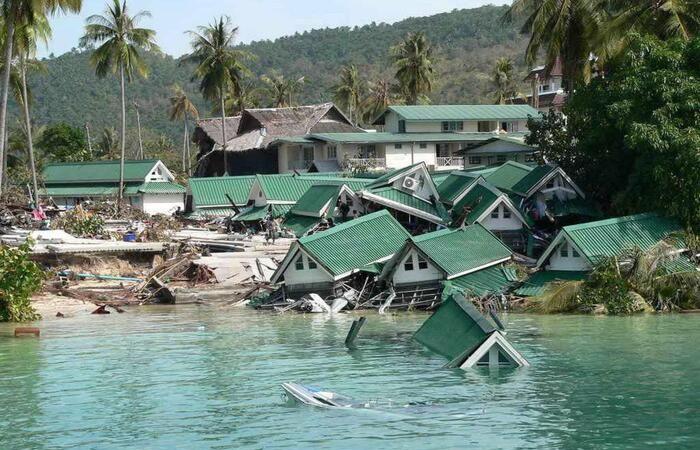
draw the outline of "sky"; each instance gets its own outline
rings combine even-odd
[[[140,26],[156,30],[158,43],[165,53],[176,56],[189,52],[189,39],[184,32],[209,23],[222,14],[230,16],[234,24],[239,27],[239,42],[246,43],[255,40],[272,39],[308,30],[329,27],[364,25],[373,22],[384,22],[391,23],[410,17],[430,15],[462,8],[472,8],[487,4],[506,4],[511,2],[500,0],[247,0],[128,0],[127,4],[133,11],[149,10],[153,17],[144,19]],[[107,0],[83,0],[82,12],[78,15],[58,16],[51,19],[53,38],[48,47],[40,49],[40,57],[52,54],[58,56],[78,46],[78,42],[83,33],[85,20],[90,15],[103,13]]]

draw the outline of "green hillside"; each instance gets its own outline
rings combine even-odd
[[[305,76],[307,81],[298,101],[303,103],[330,101],[329,88],[335,81],[340,66],[350,62],[357,64],[369,79],[380,77],[391,78],[392,72],[388,49],[409,32],[423,30],[437,49],[438,82],[432,100],[436,103],[490,103],[489,73],[496,58],[509,55],[518,65],[519,75],[525,75],[521,57],[527,40],[511,25],[504,25],[500,20],[506,7],[485,6],[477,9],[459,10],[427,17],[409,19],[393,24],[374,24],[361,27],[314,30],[271,41],[254,42],[241,47],[257,56],[250,65],[257,76],[275,69],[290,77]],[[35,121],[41,124],[64,121],[77,126],[90,122],[94,141],[104,127],[118,127],[120,106],[117,78],[97,79],[88,63],[88,53],[77,50],[58,57],[45,59],[49,73],[32,76],[30,81],[36,100],[34,108]],[[178,65],[178,60],[166,55],[146,55],[152,74],[145,80],[137,79],[128,86],[130,125],[135,126],[136,118],[131,102],[137,99],[141,107],[141,118],[146,141],[153,141],[164,133],[176,146],[182,141],[181,124],[170,123],[167,116],[169,88],[174,82],[183,85],[195,98],[203,115],[210,115],[210,108],[197,93],[196,84],[189,81],[192,68]],[[136,146],[133,131],[128,141],[131,148]]]

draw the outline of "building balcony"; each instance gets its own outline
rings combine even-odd
[[[464,158],[460,156],[451,156],[439,157],[439,155],[436,159],[436,165],[441,168],[446,167],[453,168],[464,168]]]

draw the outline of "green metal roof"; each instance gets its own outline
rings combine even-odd
[[[506,292],[517,280],[513,274],[513,270],[502,265],[495,265],[485,269],[455,278],[445,282],[445,289],[453,288],[458,290],[467,297],[482,297],[488,295],[500,294]]]
[[[270,207],[274,218],[279,218],[284,216],[288,213],[292,206],[293,205],[285,205],[273,204],[268,206],[254,207],[242,212],[233,219],[239,221],[258,221],[264,219],[268,212]]]
[[[413,337],[417,341],[433,351],[453,361],[457,358],[464,356],[463,360],[470,354],[493,332],[497,329],[486,317],[479,312],[473,304],[462,295],[456,292],[447,297],[437,310],[423,324]],[[457,365],[463,361],[456,361]]]
[[[380,186],[387,185],[391,179],[402,176],[403,174],[407,174],[417,167],[423,165],[423,162],[419,162],[405,167],[389,171],[380,176],[367,185],[368,188],[372,188]]]
[[[588,277],[588,272],[578,271],[549,271],[541,270],[531,275],[519,288],[514,291],[515,294],[525,297],[531,297],[538,296],[544,293],[550,283],[560,281],[579,281],[584,280]]]
[[[340,192],[341,185],[337,184],[317,184],[308,188],[308,189],[297,202],[291,210],[293,214],[304,214],[308,215],[312,214],[319,219],[322,215],[322,209],[329,204],[333,205],[329,208],[331,215]]]
[[[443,182],[438,185],[437,190],[441,201],[444,203],[452,204],[453,201],[470,186],[477,181],[479,176],[471,173],[460,171],[455,171],[448,176]]]
[[[674,220],[662,217],[652,213],[640,214],[564,227],[562,231],[592,263],[596,263],[600,258],[615,256],[626,250],[636,247],[645,250],[650,248],[673,233],[682,231],[681,226]]]
[[[430,172],[430,175],[433,181],[433,182],[436,186],[440,184],[446,180],[449,176],[451,173],[451,171],[436,171],[434,172]]]
[[[129,194],[132,193],[159,194],[182,194],[186,193],[186,188],[174,182],[148,182],[140,185],[130,186],[125,189],[125,193]]]
[[[302,216],[291,213],[286,215],[283,223],[283,227],[289,228],[295,235],[298,238],[302,236],[312,228],[320,223],[320,218],[316,217]]]
[[[512,161],[508,161],[489,174],[485,175],[484,176],[487,181],[494,186],[500,189],[512,191],[514,186],[519,182],[533,170],[533,168],[529,166]]]
[[[479,224],[453,230],[447,229],[412,237],[413,244],[450,277],[485,266],[510,257],[512,253],[498,238]]]
[[[74,183],[79,184],[103,182],[119,182],[120,174],[120,162],[112,160],[110,161],[82,162],[74,163],[60,163],[48,164],[43,171],[44,184],[63,184]],[[124,177],[125,181],[139,181],[143,182],[158,160],[138,160],[134,161],[125,161],[124,172]]]
[[[512,187],[512,191],[524,195],[528,195],[529,191],[544,179],[548,175],[556,169],[556,167],[549,165],[541,165],[534,168],[521,179]]]
[[[489,132],[443,132],[421,133],[358,132],[359,133],[334,133],[312,134],[308,138],[329,142],[344,144],[372,144],[395,143],[449,142],[478,142],[488,140],[493,138],[493,133]]]
[[[392,255],[402,248],[409,234],[385,209],[344,223],[324,231],[300,238],[298,244],[331,273],[336,276],[352,271]]]
[[[186,216],[196,220],[218,217],[223,217],[234,216],[236,213],[233,208],[215,208],[199,208]]]
[[[569,215],[583,216],[591,218],[599,218],[603,216],[602,212],[589,200],[578,197],[578,198],[562,201],[556,196],[552,200],[547,202],[547,208],[550,213],[556,217],[571,216]]]
[[[389,110],[393,111],[406,120],[426,121],[483,120],[504,120],[508,119],[512,120],[516,119],[525,120],[530,116],[537,117],[540,113],[535,109],[528,105],[398,105],[396,106],[390,106]]]
[[[390,202],[398,203],[408,207],[430,215],[441,221],[448,220],[449,216],[443,205],[439,202],[432,204],[422,199],[392,187],[385,187],[372,189],[366,192],[380,198],[380,199],[368,198],[371,201],[382,204],[388,207],[393,207],[392,205],[383,203],[381,198]]]
[[[492,190],[481,184],[477,184],[461,199],[454,206],[452,210],[452,218],[456,219],[461,216],[466,208],[471,209],[465,218],[467,223],[474,223],[485,211],[489,209],[498,198],[500,194]]]
[[[48,185],[43,189],[39,190],[41,195],[55,197],[92,197],[115,196],[118,194],[118,185],[102,183],[96,183],[92,184],[56,184]]]
[[[313,184],[347,184],[353,191],[357,191],[369,184],[373,180],[367,179],[320,176],[308,176],[306,175],[296,176],[289,174],[274,174],[270,175],[257,175],[256,178],[258,180],[268,202],[297,202]]]
[[[192,193],[193,200],[193,204],[196,208],[212,206],[229,206],[231,202],[226,195],[228,194],[237,206],[242,206],[247,204],[249,193],[256,176],[235,176],[233,177],[221,177],[189,178],[189,186]]]

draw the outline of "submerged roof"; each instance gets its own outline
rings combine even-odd
[[[402,247],[409,234],[385,209],[344,223],[324,231],[300,238],[298,244],[331,274],[338,276],[358,269],[368,264],[390,257]]]
[[[589,272],[579,271],[542,270],[540,270],[531,275],[519,288],[514,291],[515,294],[525,297],[538,296],[544,293],[550,283],[564,281],[581,281],[587,278]]]
[[[44,184],[94,183],[106,183],[111,182],[118,183],[120,178],[120,160],[109,160],[107,161],[79,162],[71,163],[54,163],[46,165],[43,174]],[[152,160],[126,160],[124,166],[124,178],[125,182],[139,181],[143,182],[153,168],[160,160],[150,159]]]
[[[414,245],[436,265],[446,273],[448,279],[485,268],[508,259],[512,256],[512,252],[496,236],[479,224],[453,230],[447,229],[416,236],[411,239]]]
[[[394,112],[406,120],[429,120],[433,121],[466,120],[486,120],[515,119],[524,120],[531,116],[538,116],[539,112],[535,109],[528,105],[398,105],[390,106],[387,111]]]
[[[193,203],[196,208],[202,207],[225,206],[230,206],[231,202],[228,197],[232,199],[237,206],[242,206],[247,203],[250,189],[255,179],[255,176],[235,176],[231,177],[189,178],[189,185],[193,198]]]
[[[464,275],[445,282],[445,289],[451,288],[458,290],[467,297],[482,297],[488,295],[501,294],[508,290],[517,280],[517,276],[514,269],[506,267],[502,264],[498,264],[479,271]]]

